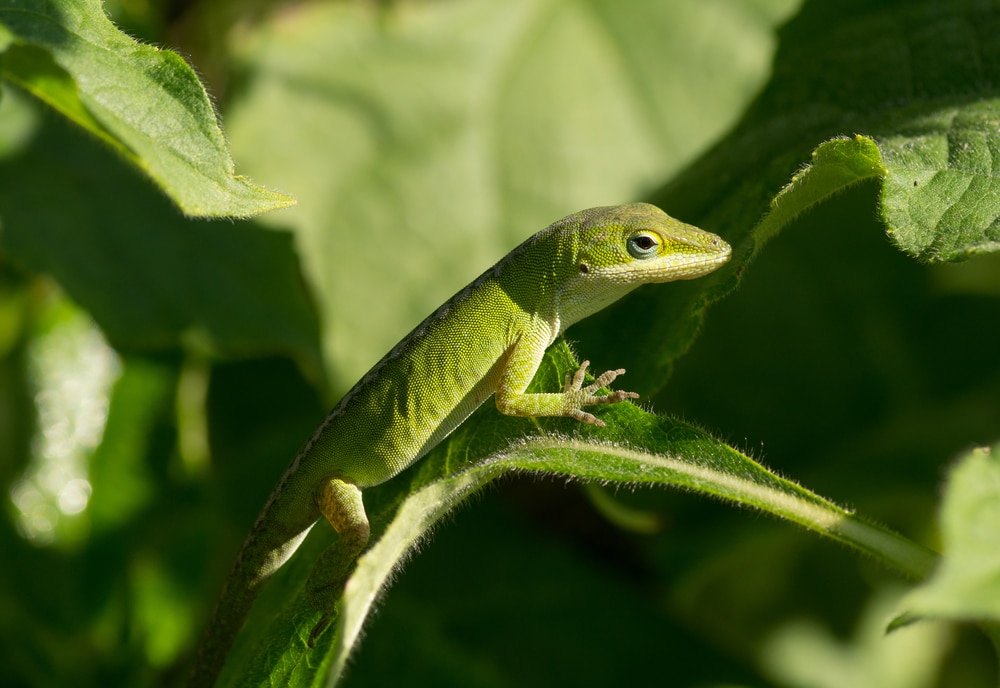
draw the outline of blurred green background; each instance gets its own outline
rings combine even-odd
[[[995,96],[996,42],[979,41],[980,80],[966,84],[945,74],[927,81],[882,70],[880,60],[907,51],[917,68],[956,52],[951,38],[997,14],[991,2],[853,2],[770,0],[482,0],[296,3],[122,0],[105,7],[130,35],[177,50],[193,64],[214,98],[241,174],[298,198],[298,206],[249,221],[188,221],[146,180],[95,141],[5,83],[0,100],[0,537],[0,685],[178,685],[241,540],[288,461],[340,394],[427,313],[532,232],[578,208],[642,198],[725,236],[743,236],[815,146],[830,135],[888,131],[892,113],[945,97]],[[657,534],[626,533],[605,519],[576,485],[509,478],[459,511],[406,567],[379,607],[345,685],[566,686],[621,685],[847,687],[995,686],[997,665],[988,641],[971,627],[926,623],[882,635],[905,581],[844,549],[770,519],[682,493],[618,490],[616,499],[661,517]],[[1000,262],[990,255],[959,264],[922,265],[891,246],[878,219],[875,183],[853,188],[801,217],[761,254],[736,291],[712,309],[700,337],[652,403],[655,410],[698,423],[802,485],[933,547],[940,479],[959,452],[1000,438]],[[614,313],[568,335],[585,343]],[[815,65],[793,59],[802,44],[813,45]],[[938,86],[934,93],[900,87],[894,79]]]

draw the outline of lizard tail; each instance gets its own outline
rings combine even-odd
[[[260,526],[266,520],[266,512],[259,517],[241,548],[199,647],[194,665],[187,681],[187,688],[212,688],[218,679],[230,650],[243,625],[246,618],[264,583],[294,552],[316,522],[309,523],[292,531],[276,532],[273,524],[266,529]]]

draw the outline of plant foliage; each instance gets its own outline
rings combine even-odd
[[[304,644],[319,615],[300,594],[316,555],[335,535],[322,523],[264,591],[226,664],[220,685],[387,685],[521,686],[644,683],[808,686],[984,686],[996,684],[998,632],[1000,375],[994,348],[1000,332],[1000,10],[988,0],[720,0],[713,2],[504,0],[386,3],[99,3],[94,0],[0,0],[0,478],[9,498],[0,525],[0,684],[149,685],[180,681],[239,543],[284,466],[339,394],[422,317],[528,234],[581,207],[643,198],[726,238],[735,248],[730,265],[697,281],[647,287],[575,327],[550,352],[533,386],[553,390],[581,353],[599,368],[624,366],[643,403],[601,409],[607,428],[581,427],[571,420],[505,418],[487,404],[424,460],[364,495],[375,535],[341,597],[336,623],[312,651]],[[243,172],[295,195],[297,207],[248,219],[295,202],[234,173],[234,157]]]

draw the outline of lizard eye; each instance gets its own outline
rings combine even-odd
[[[627,249],[630,255],[638,259],[643,259],[655,256],[658,252],[660,241],[658,235],[647,232],[640,232],[629,237],[627,241]]]

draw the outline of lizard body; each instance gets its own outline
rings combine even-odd
[[[314,524],[325,517],[337,531],[339,539],[322,554],[310,578],[309,590],[327,611],[310,638],[310,644],[327,625],[332,606],[355,561],[369,541],[369,527],[360,491],[387,481],[425,455],[492,395],[501,413],[519,416],[568,416],[587,423],[605,425],[583,407],[635,398],[635,393],[618,391],[596,396],[625,370],[609,370],[584,387],[586,360],[560,393],[525,393],[548,348],[567,327],[615,301],[642,284],[694,278],[715,270],[730,258],[730,247],[719,237],[673,219],[654,206],[638,203],[589,209],[564,218],[531,237],[430,315],[370,370],[337,404],[290,464],[255,523],[239,555],[200,650],[190,685],[211,685],[263,582],[291,556]]]

